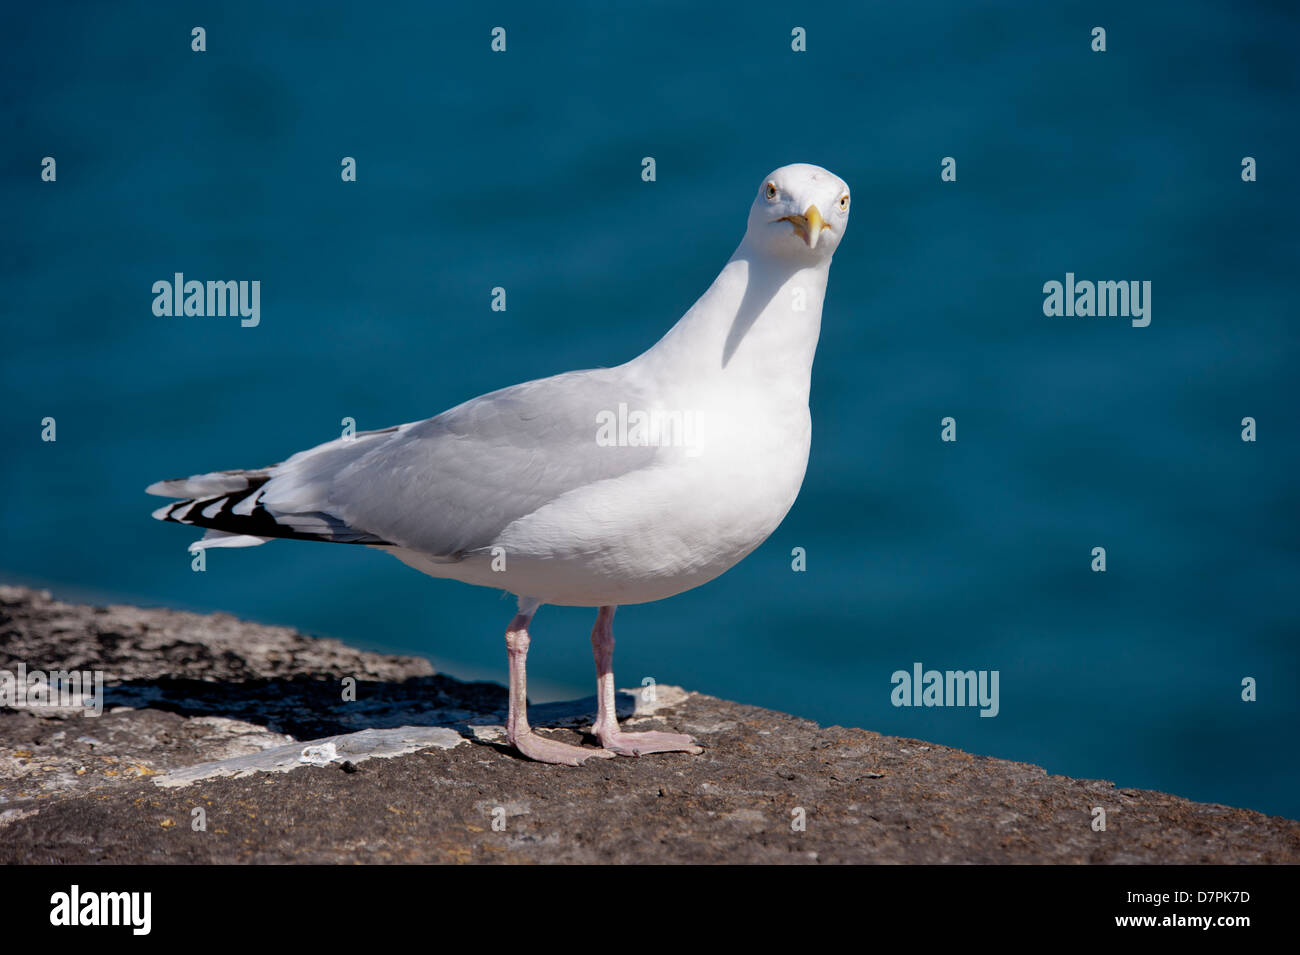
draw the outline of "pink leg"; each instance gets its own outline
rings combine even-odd
[[[604,750],[579,747],[537,735],[531,729],[527,720],[526,657],[530,641],[528,627],[536,607],[526,611],[522,605],[521,610],[511,623],[506,634],[509,665],[509,688],[507,738],[524,756],[540,762],[573,766],[581,765],[588,758],[613,757],[613,753]]]
[[[598,679],[598,714],[593,729],[605,750],[627,756],[639,756],[653,753],[672,752],[702,753],[703,749],[690,736],[657,731],[641,732],[624,732],[620,730],[616,715],[616,693],[612,668],[614,640],[611,628],[616,606],[604,606],[599,609],[597,620],[592,633],[592,644]]]

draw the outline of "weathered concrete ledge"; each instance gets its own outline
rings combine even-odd
[[[506,692],[496,684],[461,682],[438,674],[422,659],[378,655],[220,614],[208,616],[122,606],[102,608],[61,603],[38,591],[0,586],[0,671],[99,669],[106,679],[102,716],[47,705],[0,709],[0,863],[404,862],[861,862],[1300,863],[1300,822],[1047,773],[1040,768],[858,729],[826,727],[788,715],[662,686],[653,701],[623,694],[623,715],[642,725],[691,732],[707,747],[703,756],[669,755],[594,761],[574,770],[519,759],[499,744]],[[595,706],[590,699],[533,708],[532,721],[580,743]],[[1094,806],[1107,809],[1107,831],[1091,830]],[[355,702],[343,699],[348,677],[355,680]],[[802,809],[806,829],[792,828]]]

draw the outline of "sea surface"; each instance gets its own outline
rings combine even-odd
[[[0,448],[0,579],[49,586],[58,596],[234,613],[379,650],[423,654],[454,676],[505,681],[503,633],[514,603],[500,593],[427,578],[375,550],[294,542],[209,553],[205,573],[190,570],[191,529],[151,522],[148,482],[211,469],[263,466],[338,435],[347,416],[363,430],[416,420],[515,381],[625,361],[653,343],[705,289],[742,236],[748,206],[765,173],[791,161],[826,165],[853,187],[852,223],[833,263],[812,390],[813,450],[801,496],[781,528],[738,568],[695,592],[617,614],[619,686],[652,679],[802,715],[1040,764],[1051,771],[1300,817],[1300,597],[1297,184],[1300,14],[1293,3],[952,3],[897,4],[296,4],[10,4],[0,16]],[[535,620],[530,690],[539,701],[591,693],[590,610],[544,608]],[[261,282],[260,320],[154,316],[152,285],[175,275]],[[1151,281],[1149,326],[1123,317],[1046,317],[1043,285],[1076,280]],[[999,708],[893,706],[892,674],[927,669],[998,671]],[[506,52],[490,50],[492,27],[506,28]],[[356,159],[357,181],[341,181],[342,157]],[[1256,159],[1257,182],[1242,181],[1242,157]],[[191,50],[192,27],[206,29],[206,52]],[[956,442],[940,441],[943,418],[956,420]],[[489,308],[496,286],[508,290],[506,311]],[[40,440],[45,417],[56,419],[56,442]],[[793,28],[805,28],[807,51],[791,50]],[[956,181],[941,181],[942,158],[955,159]],[[45,156],[56,159],[56,181],[40,179]],[[1242,441],[1244,417],[1256,420],[1257,441]]]

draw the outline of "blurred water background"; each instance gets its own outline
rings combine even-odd
[[[514,381],[624,361],[654,342],[706,287],[739,240],[753,193],[770,168],[801,160],[830,167],[854,188],[853,222],[834,263],[813,387],[814,446],[802,495],[780,530],[743,564],[705,589],[618,613],[618,685],[655,679],[800,715],[1042,764],[1049,770],[1300,817],[1297,424],[1297,13],[1294,4],[951,3],[899,4],[493,4],[106,4],[11,5],[0,16],[0,277],[3,315],[0,579],[48,586],[61,596],[227,612],[387,651],[425,654],[454,676],[505,680],[503,629],[514,606],[499,593],[427,579],[377,551],[291,542],[209,554],[207,573],[190,571],[190,530],[150,522],[147,482],[209,469],[265,465],[338,434],[345,415],[367,429],[420,418]],[[536,700],[591,692],[590,611],[546,607],[536,619],[529,685]],[[963,708],[894,708],[890,675],[919,661],[927,668],[999,670],[1002,706],[994,719]],[[1043,283],[1071,271],[1080,278],[1152,280],[1152,323],[1043,316]],[[262,322],[153,316],[151,285],[180,271],[195,279],[260,279]],[[940,443],[940,418],[957,418],[958,442]],[[39,181],[41,157],[57,158],[57,183]],[[341,157],[357,158],[358,182],[340,182]],[[42,417],[57,418],[57,443],[39,441]],[[1258,159],[1259,181],[1240,180],[1242,156]],[[1090,572],[1092,547],[1107,548],[1107,573]],[[508,28],[505,54],[488,50],[495,25]],[[957,182],[940,182],[941,157],[957,159]],[[1258,419],[1258,442],[1240,440],[1242,417]],[[507,311],[489,310],[490,289],[508,289]],[[807,29],[807,53],[790,51],[792,27]],[[1258,680],[1258,702],[1241,702],[1242,678]],[[194,25],[207,28],[207,52],[190,51]],[[657,182],[641,181],[643,156],[656,157]],[[806,548],[807,571],[791,571],[792,548]],[[1107,52],[1089,48],[1097,25],[1107,29]]]

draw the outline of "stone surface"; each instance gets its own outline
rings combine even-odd
[[[505,688],[435,675],[426,660],[367,653],[279,628],[164,610],[63,604],[38,591],[0,586],[0,668],[105,670],[104,714],[87,717],[75,707],[0,708],[0,863],[97,862],[927,862],[1211,863],[1300,862],[1300,822],[1148,791],[1116,790],[1111,783],[1049,775],[1036,767],[858,729],[826,727],[793,716],[662,686],[652,701],[624,692],[619,710],[634,726],[691,732],[706,752],[594,761],[575,769],[528,763],[501,745]],[[571,742],[586,742],[595,699],[533,707],[532,722]],[[1093,806],[1107,809],[1107,831],[1092,831]],[[355,680],[355,702],[344,700],[347,677]]]

